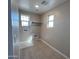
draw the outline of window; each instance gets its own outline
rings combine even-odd
[[[21,15],[21,25],[24,26],[29,26],[29,16],[25,15]]]
[[[54,24],[53,21],[54,23],[54,15],[50,15],[48,18],[48,20],[47,27],[52,28],[53,28]]]

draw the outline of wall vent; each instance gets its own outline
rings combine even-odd
[[[47,5],[49,3],[46,1],[42,1],[41,4],[43,5]]]

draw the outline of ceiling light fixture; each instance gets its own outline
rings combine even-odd
[[[35,5],[36,8],[39,8],[39,5]]]

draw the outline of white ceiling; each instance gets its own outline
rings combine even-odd
[[[12,6],[25,10],[31,12],[41,14],[59,5],[62,3],[63,3],[68,0],[13,0],[11,1],[12,5]],[[42,1],[46,1],[47,3],[47,5],[45,5],[41,4]],[[38,11],[35,7],[36,3],[38,6],[39,5]]]

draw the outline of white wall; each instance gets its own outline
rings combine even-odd
[[[41,35],[42,39],[49,43],[50,44],[61,52],[65,54],[69,57],[70,51],[70,13],[69,15],[70,11],[69,2],[70,1],[66,2],[61,5],[60,5],[53,9],[42,15],[41,20],[42,24],[41,31]],[[48,15],[52,15],[51,14],[55,15],[54,23],[54,27],[50,29],[48,27],[47,29],[47,25]]]
[[[20,22],[20,41],[22,42],[27,41],[29,37],[35,33],[41,34],[40,33],[40,27],[38,26],[31,26],[30,24],[30,27],[28,31],[24,31],[23,27],[21,25],[21,20]],[[21,14],[29,15],[30,17],[30,23],[33,22],[40,22],[40,16],[36,14],[30,12],[24,11],[21,10],[20,13]]]

